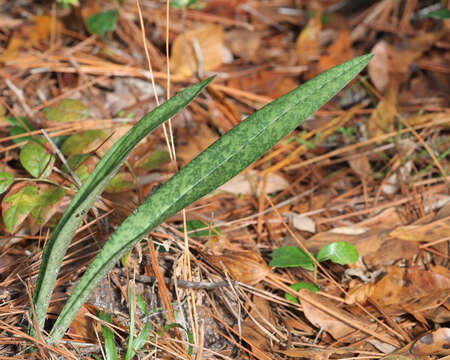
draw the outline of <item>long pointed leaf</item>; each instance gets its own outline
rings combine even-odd
[[[319,108],[328,101],[366,66],[373,55],[364,55],[337,66],[329,70],[282,97],[274,101],[250,116],[223,136],[181,170],[151,196],[130,216],[122,223],[93,261],[60,314],[51,332],[51,335],[55,341],[61,338],[79,309],[99,282],[114,265],[119,258],[156,226],[180,210],[221,185],[240,172],[268,150]]]
[[[141,140],[162,123],[172,117],[191,102],[213,79],[209,78],[184,90],[145,116],[117,142],[110,148],[72,200],[44,248],[40,270],[33,296],[33,301],[36,311],[36,316],[39,326],[43,327],[48,306],[60,267],[68,246],[75,232],[80,225],[84,216],[114,176],[129,154]]]

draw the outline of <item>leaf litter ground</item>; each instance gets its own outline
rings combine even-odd
[[[289,1],[247,2],[205,2],[203,10],[170,8],[169,32],[170,60],[166,62],[166,6],[155,1],[140,1],[156,88],[151,86],[135,1],[123,1],[116,12],[109,2],[88,1],[79,7],[46,6],[30,1],[1,3],[0,82],[2,225],[0,265],[0,356],[21,358],[62,356],[75,359],[101,356],[105,334],[98,311],[110,314],[119,354],[124,355],[129,334],[130,285],[138,298],[136,326],[139,331],[148,320],[154,324],[151,337],[138,354],[158,358],[187,358],[191,341],[196,358],[316,359],[343,358],[434,359],[448,355],[450,283],[448,269],[450,222],[448,159],[449,140],[448,67],[449,20],[427,17],[433,3],[410,0],[399,2],[312,1],[298,6]],[[155,93],[161,100],[167,97],[167,65],[170,65],[170,94],[180,90],[207,75],[218,74],[212,86],[171,122],[179,168],[249,114],[328,68],[369,51],[376,55],[365,72],[304,124],[242,174],[187,209],[188,249],[184,238],[182,213],[173,217],[157,229],[111,271],[79,313],[61,345],[51,346],[35,339],[36,354],[23,352],[31,343],[27,333],[26,317],[44,243],[77,189],[76,180],[83,181],[111,145],[141,117],[156,106]],[[85,219],[66,256],[49,311],[50,322],[58,314],[81,275],[108,236],[152,191],[176,172],[161,130],[143,141]],[[327,245],[344,241],[355,246],[360,260],[349,266],[326,261],[315,272],[298,267],[270,268],[270,253],[283,246],[305,247],[314,254]],[[314,292],[289,286],[301,282],[316,285],[320,292]],[[95,23],[93,31],[92,20],[113,11],[117,18]],[[166,324],[175,322],[184,328],[167,329]]]

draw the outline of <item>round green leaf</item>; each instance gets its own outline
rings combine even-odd
[[[4,223],[9,232],[13,233],[18,227],[26,218],[35,206],[39,198],[37,186],[26,185],[17,192],[4,198],[2,204],[2,208],[7,210],[3,212],[3,217]]]
[[[278,267],[282,268],[291,267],[295,267],[299,266],[305,269],[309,270],[313,270],[314,266],[314,262],[305,251],[297,247],[293,246],[283,246],[273,251],[270,255],[272,259],[269,265],[273,267]]]
[[[0,194],[4,193],[14,181],[14,175],[10,173],[6,172],[0,172]]]
[[[98,13],[87,18],[87,23],[88,29],[91,34],[97,34],[104,38],[106,32],[115,30],[117,25],[117,21],[118,11],[116,10],[109,11]]]
[[[45,178],[49,176],[51,172],[52,165],[54,161],[54,156],[48,154],[44,147],[40,144],[33,141],[29,141],[23,148],[20,153],[20,161],[22,165],[32,176],[36,178],[40,177]]]
[[[343,241],[341,242],[337,242],[331,243],[322,248],[318,253],[317,256],[318,261],[322,262],[323,261],[330,260],[334,262],[342,265],[355,263],[358,259],[359,255],[355,247],[347,242]]]
[[[289,287],[298,292],[301,289],[307,289],[316,293],[320,290],[315,284],[306,282],[298,282],[294,284]],[[284,295],[285,299],[298,304],[299,303],[298,298],[288,293],[284,293],[286,294]]]
[[[98,130],[88,130],[84,132],[79,134],[74,134],[69,137],[64,143],[61,148],[62,153],[66,156],[71,156],[79,154],[83,154],[90,150],[91,144],[98,139],[103,140],[108,136],[105,132]]]

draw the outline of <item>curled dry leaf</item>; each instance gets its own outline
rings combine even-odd
[[[270,273],[271,269],[262,258],[259,254],[253,251],[225,251],[223,255],[217,256],[212,255],[207,257],[207,260],[222,270],[224,265],[226,269],[234,279],[245,284],[254,285],[261,281]]]

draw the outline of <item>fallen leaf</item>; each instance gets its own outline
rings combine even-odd
[[[319,62],[319,72],[327,71],[328,69],[348,60],[353,57],[351,45],[352,45],[350,35],[349,29],[344,29],[339,32],[338,38],[332,45],[328,47],[326,51],[326,55],[321,56]]]
[[[296,49],[298,57],[298,65],[305,65],[309,64],[313,60],[317,60],[320,56],[320,33],[322,29],[321,14],[318,10],[313,17],[309,21],[305,28],[301,32],[298,37],[296,41]]]
[[[215,69],[222,64],[223,32],[223,26],[214,24],[203,26],[197,29],[188,31],[178,36],[173,43],[170,61],[171,68],[176,75],[185,76],[189,76],[200,71],[210,71]]]
[[[253,251],[232,251],[226,250],[223,255],[215,256],[208,256],[207,260],[219,268],[223,268],[222,264],[226,267],[227,271],[231,274],[232,278],[240,282],[251,285],[255,285],[261,281],[270,273],[271,269],[265,262],[259,254]]]
[[[358,317],[338,307],[336,302],[334,302],[318,294],[316,294],[308,290],[303,289],[298,292],[301,294],[307,294],[308,298],[317,303],[336,313],[338,313],[341,318],[347,319],[349,323],[335,317],[319,309],[311,302],[305,300],[300,297],[301,304],[303,308],[306,318],[314,325],[328,332],[333,338],[338,339],[345,337],[356,331],[357,329],[348,324],[351,323],[356,323],[362,327],[373,330],[375,330],[377,326],[373,323]],[[351,337],[354,341],[357,337],[361,337],[360,333]]]
[[[245,195],[254,194],[260,196],[262,186],[264,185],[263,191],[268,194],[284,190],[289,186],[289,182],[282,176],[276,173],[270,173],[265,176],[258,176],[259,172],[255,170],[249,170],[238,175],[220,187],[218,189],[224,191],[238,195],[241,194]]]
[[[439,328],[433,332],[422,336],[411,348],[411,353],[421,355],[450,355],[450,328]]]
[[[315,223],[310,217],[295,213],[290,213],[290,218],[294,227],[299,230],[314,233],[316,232],[316,225]]]
[[[389,74],[390,64],[392,53],[391,47],[385,40],[381,40],[372,48],[371,52],[375,55],[371,61],[368,65],[368,73],[370,78],[372,82],[375,86],[380,92],[384,92],[388,86],[390,78]]]

